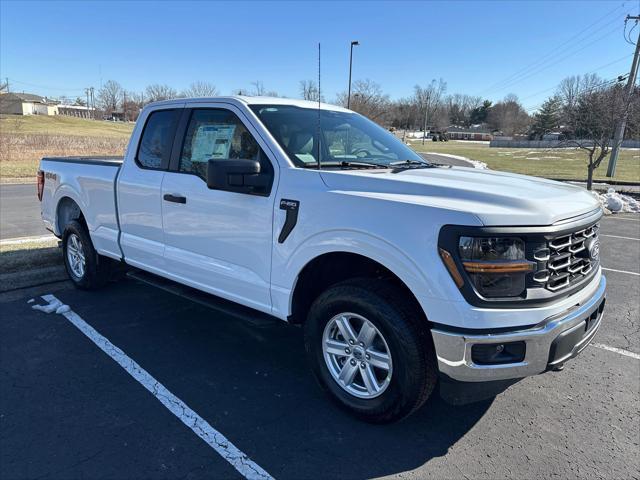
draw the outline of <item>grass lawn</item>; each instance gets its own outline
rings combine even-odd
[[[121,138],[128,139],[133,129],[134,123],[115,122],[98,120],[91,120],[59,115],[53,116],[31,115],[27,116],[11,115],[0,115],[0,134],[41,134]]]
[[[490,148],[488,144],[474,143],[460,141],[438,142],[426,141],[424,146],[418,141],[411,141],[411,147],[420,152],[446,153],[465,157],[484,162],[492,169],[550,178],[586,179],[587,171],[587,157],[585,151],[571,148],[557,149],[497,148]],[[622,149],[618,158],[615,180],[636,182],[640,183],[640,150]],[[595,173],[595,180],[606,180],[607,157]]]
[[[100,155],[123,155],[134,125],[133,123],[98,121],[62,116],[34,116],[0,115],[0,182],[5,183],[34,182],[40,158],[45,156]]]
[[[0,292],[21,288],[41,283],[62,280],[66,279],[61,249],[57,247],[58,240],[54,238],[16,243],[0,242]]]

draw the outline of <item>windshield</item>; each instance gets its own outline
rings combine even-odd
[[[252,105],[252,109],[279,143],[294,164],[300,167],[317,167],[319,154],[322,167],[352,167],[361,168],[382,166],[387,167],[399,162],[419,162],[426,165],[424,160],[394,136],[373,122],[356,113],[320,110],[320,130],[318,126],[318,110],[286,105]]]

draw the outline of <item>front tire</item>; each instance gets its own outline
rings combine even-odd
[[[79,222],[74,220],[69,223],[65,228],[62,240],[63,254],[65,266],[68,275],[75,287],[85,290],[91,290],[99,288],[105,285],[109,279],[110,275],[110,270],[109,259],[99,256],[95,250],[86,227]]]
[[[305,346],[314,374],[321,385],[339,405],[363,420],[375,423],[385,423],[402,419],[417,410],[429,398],[437,382],[437,369],[432,339],[423,315],[404,291],[387,281],[363,278],[345,281],[329,288],[314,301],[304,326]]]

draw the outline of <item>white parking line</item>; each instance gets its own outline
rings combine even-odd
[[[640,276],[640,273],[627,271],[608,268],[601,267],[603,268],[601,270],[614,272],[627,274],[636,276]]]
[[[613,235],[603,234],[598,235],[601,237],[606,237],[622,239],[629,240],[640,241],[640,238],[629,237]]]
[[[25,243],[36,242],[41,241],[52,240],[56,238],[55,236],[50,234],[50,235],[35,236],[27,237],[9,238],[11,239],[0,240],[0,246],[21,244]]]
[[[607,219],[623,220],[635,222],[640,222],[640,219],[624,217],[617,217],[607,216],[602,218],[604,219],[602,220]]]
[[[48,302],[48,305],[34,305],[32,308],[49,313],[55,312],[64,316],[86,336],[125,370],[198,436],[203,440],[247,479],[264,480],[274,478],[258,465],[251,460],[221,433],[215,429],[133,360],[88,324],[78,315],[52,295],[43,295],[41,298]]]
[[[633,352],[632,352],[614,347],[612,347],[605,345],[596,343],[592,343],[591,345],[597,348],[598,348],[613,352],[636,359],[636,360],[640,360],[640,355]]]

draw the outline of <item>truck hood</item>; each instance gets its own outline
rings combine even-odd
[[[396,201],[470,213],[476,216],[486,226],[510,225],[550,225],[559,221],[590,212],[601,206],[596,198],[583,188],[541,178],[490,170],[459,167],[410,169],[396,173],[380,170],[322,171],[322,177],[328,187],[336,193]]]

